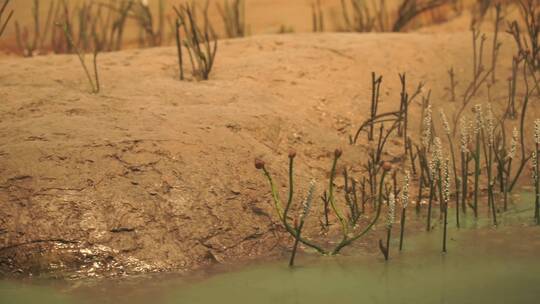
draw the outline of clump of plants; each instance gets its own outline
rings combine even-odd
[[[341,7],[344,25],[344,29],[348,31],[365,32],[370,32],[374,31],[379,32],[400,32],[408,25],[419,16],[432,11],[451,2],[447,0],[402,0],[397,8],[396,16],[392,16],[388,12],[385,0],[375,1],[371,2],[359,0],[341,0]]]
[[[335,150],[331,168],[328,188],[325,192],[325,197],[329,208],[324,210],[326,218],[329,212],[333,213],[337,219],[341,229],[341,238],[332,249],[327,249],[304,237],[301,233],[304,226],[305,220],[308,215],[311,208],[314,189],[313,183],[311,183],[301,216],[295,222],[295,224],[291,224],[289,214],[293,206],[294,186],[294,161],[296,157],[296,152],[289,152],[289,182],[288,195],[285,203],[281,200],[279,192],[265,162],[259,159],[255,159],[255,167],[262,171],[268,182],[270,187],[274,208],[281,222],[288,233],[294,238],[295,242],[293,249],[293,255],[299,243],[311,248],[324,255],[336,255],[343,249],[370,232],[379,219],[383,205],[384,197],[385,178],[392,169],[392,164],[385,162],[380,164],[378,170],[382,171],[377,190],[377,196],[374,200],[375,209],[375,213],[367,225],[363,228],[359,229],[356,221],[351,217],[347,217],[336,201],[335,185],[336,171],[337,163],[343,153],[339,148]],[[289,264],[293,264],[294,256]]]
[[[157,14],[151,10],[146,0],[123,0],[102,2],[96,1],[83,1],[75,3],[71,1],[59,0],[51,0],[45,13],[39,7],[44,1],[32,0],[32,17],[31,24],[21,24],[16,20],[15,25],[15,31],[18,45],[21,55],[29,57],[50,51],[57,53],[75,53],[75,45],[80,51],[91,52],[94,48],[95,34],[99,37],[102,51],[117,51],[123,48],[125,40],[124,33],[128,20],[134,20],[138,28],[138,47],[150,47],[162,45],[165,40],[165,24],[166,20],[165,9],[165,0],[159,0],[159,10]],[[53,26],[58,23],[65,24],[71,37],[71,42],[66,37],[63,29]]]
[[[311,9],[312,7],[312,31],[315,32],[324,32],[325,28],[324,21],[324,14],[322,9],[321,6],[320,0],[317,0],[312,3]]]
[[[231,0],[231,4],[228,0],[224,0],[223,5],[217,4],[217,8],[224,25],[226,37],[229,38],[234,38],[243,37],[247,34],[246,32],[245,9],[245,0]]]
[[[217,51],[218,44],[217,37],[213,28],[209,22],[207,8],[203,11],[204,22],[202,26],[197,22],[197,13],[194,5],[188,4],[184,4],[174,8],[177,16],[176,27],[176,43],[178,56],[179,70],[179,79],[184,81],[184,62],[183,49],[187,50],[188,59],[191,64],[193,77],[197,80],[208,80],[213,67]]]

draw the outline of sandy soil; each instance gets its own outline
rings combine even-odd
[[[427,84],[423,94],[432,89],[432,101],[451,112],[457,104],[449,102],[447,69],[453,66],[458,78],[458,93],[462,93],[471,74],[472,53],[469,32],[452,33],[370,34],[315,34],[269,35],[222,41],[211,80],[206,82],[178,81],[175,48],[160,48],[103,54],[99,58],[102,92],[92,96],[76,56],[43,56],[30,59],[0,57],[0,264],[4,271],[34,272],[71,269],[90,275],[96,273],[127,273],[162,270],[189,270],[214,262],[226,263],[281,254],[289,239],[280,228],[270,202],[270,194],[263,176],[253,166],[254,157],[264,158],[285,193],[287,152],[291,147],[298,151],[296,175],[301,198],[311,177],[319,180],[318,192],[323,191],[333,151],[337,146],[344,149],[343,163],[359,169],[368,143],[363,141],[356,146],[348,145],[348,136],[367,117],[371,71],[384,75],[381,111],[398,108],[399,102],[399,72],[407,72],[410,92],[421,80]],[[490,91],[493,102],[503,104],[506,99],[506,79],[509,75],[514,43],[505,34],[497,72],[500,81]],[[321,207],[318,203],[307,234],[318,235]],[[399,140],[392,140],[386,160],[396,160]],[[419,123],[419,107],[416,102],[411,111],[414,130]],[[486,90],[481,91],[474,102],[487,102]],[[359,246],[374,248],[374,242],[365,239]],[[539,108],[531,105],[533,116]]]

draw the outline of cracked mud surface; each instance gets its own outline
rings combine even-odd
[[[101,94],[91,95],[75,56],[46,56],[29,59],[0,57],[0,267],[2,274],[55,272],[82,276],[127,274],[154,271],[186,271],[214,263],[228,263],[282,255],[290,240],[281,228],[270,203],[270,194],[266,182],[253,166],[254,156],[264,158],[285,194],[287,152],[291,147],[298,151],[296,176],[299,191],[296,198],[302,198],[311,177],[319,180],[318,193],[325,187],[331,154],[336,147],[344,148],[344,164],[358,166],[365,156],[365,140],[355,147],[348,146],[348,136],[368,114],[371,70],[383,75],[381,112],[395,108],[399,100],[399,72],[407,72],[411,92],[421,80],[432,90],[433,103],[451,108],[446,95],[446,70],[453,65],[460,80],[459,91],[468,80],[471,55],[469,34],[392,34],[376,35],[340,34],[264,36],[222,41],[211,81],[197,83],[176,81],[175,48],[132,50],[100,55],[99,63],[103,86]],[[316,205],[314,217],[308,222],[307,235],[320,235],[321,205]],[[509,59],[513,51],[511,40],[505,35],[500,57]],[[494,101],[504,103],[506,86],[491,91]],[[510,60],[500,60],[499,75],[509,75]],[[394,140],[385,158],[392,161],[399,142]],[[360,247],[373,249],[375,242],[368,238],[358,243]],[[411,110],[412,121],[419,121],[419,108],[416,103]],[[476,99],[483,102],[486,95],[483,91]]]

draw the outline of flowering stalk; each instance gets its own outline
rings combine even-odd
[[[467,118],[463,117],[460,119],[461,147],[461,182],[462,189],[461,194],[461,201],[462,209],[463,213],[466,213],[467,205],[468,183],[468,165],[470,161],[470,153],[468,148],[470,141],[470,129],[466,119]]]
[[[401,251],[403,248],[404,233],[405,227],[406,215],[406,211],[409,201],[409,191],[410,175],[409,171],[405,171],[405,173],[402,190],[401,191],[401,201],[402,209],[400,225],[401,225],[400,229],[400,233],[399,250]]]
[[[392,191],[389,195],[388,202],[388,208],[387,219],[386,228],[387,232],[386,241],[386,245],[383,245],[383,242],[380,238],[379,243],[379,247],[385,258],[385,260],[389,260],[389,255],[390,243],[392,227],[395,217],[395,196],[393,192]]]
[[[455,192],[456,214],[456,224],[459,229],[460,226],[459,210],[460,194],[460,188],[458,178],[456,162],[456,159],[454,151],[454,147],[451,134],[450,126],[446,116],[443,110],[441,108],[440,113],[441,119],[443,123],[444,131],[446,135],[449,142],[450,150],[452,161],[454,177],[455,185]]]
[[[427,226],[427,231],[430,231],[431,227],[432,206],[436,188],[436,180],[439,184],[439,191],[442,189],[440,184],[441,182],[440,175],[442,155],[442,145],[441,141],[439,137],[435,137],[433,141],[433,146],[432,155],[429,168],[430,173],[430,192],[428,205]],[[439,192],[439,201],[442,197]]]
[[[438,185],[442,186],[441,195],[441,201],[443,213],[443,222],[444,227],[443,230],[443,245],[442,250],[445,254],[447,251],[446,242],[447,244],[447,217],[448,205],[450,198],[450,184],[449,163],[449,159],[445,159],[447,160],[443,163],[442,169],[442,173],[439,178],[443,180]]]

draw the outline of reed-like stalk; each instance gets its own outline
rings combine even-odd
[[[491,76],[491,84],[495,84],[496,80],[496,72],[495,74],[496,68],[497,60],[500,48],[502,44],[498,41],[500,24],[505,19],[502,15],[502,7],[500,2],[495,5],[495,12],[496,12],[494,24],[494,34],[493,38],[491,62],[492,67],[491,68],[492,71]]]
[[[448,120],[443,110],[441,108],[440,114],[443,125],[443,130],[446,135],[447,139],[449,143],[449,147],[451,156],[453,173],[454,173],[455,193],[456,215],[456,223],[458,229],[460,226],[459,208],[460,206],[460,187],[458,177],[456,160],[453,141],[450,126]]]
[[[341,225],[343,235],[347,235],[348,231],[348,224],[345,218],[337,207],[335,200],[334,191],[334,182],[336,175],[336,169],[337,163],[342,154],[342,150],[337,148],[334,152],[334,156],[330,173],[329,183],[328,190],[328,201],[332,209]]]
[[[402,251],[403,247],[404,240],[404,236],[406,217],[406,211],[409,201],[410,174],[409,171],[405,171],[405,172],[402,189],[401,190],[401,200],[400,198],[402,208],[400,226],[400,233],[399,250]]]
[[[466,213],[467,206],[468,186],[468,164],[470,160],[470,153],[468,147],[470,143],[470,130],[469,125],[465,116],[460,118],[460,137],[461,171],[461,184],[462,188],[461,195],[461,202],[462,212]]]
[[[518,130],[514,126],[512,133],[512,137],[510,143],[510,148],[508,152],[505,170],[501,170],[504,172],[503,182],[504,180],[503,193],[503,199],[504,209],[506,212],[508,205],[508,195],[511,190],[510,188],[512,169],[512,162],[516,155],[518,144],[518,140],[519,134]]]
[[[497,225],[497,209],[495,204],[494,189],[494,183],[492,170],[493,164],[494,138],[494,134],[495,130],[493,113],[489,104],[486,112],[485,125],[484,131],[482,132],[483,136],[483,140],[485,143],[484,147],[487,178],[488,202],[488,210],[492,210],[492,219],[495,226]]]
[[[534,138],[535,144],[535,149],[533,153],[532,159],[533,167],[533,174],[535,194],[535,220],[537,225],[540,225],[540,166],[539,162],[540,154],[540,119],[536,119],[535,122]]]
[[[479,179],[481,172],[481,166],[480,168],[481,160],[481,155],[480,157],[481,149],[481,132],[483,128],[483,121],[482,108],[479,104],[475,106],[475,122],[474,127],[475,145],[475,149],[472,155],[475,163],[474,174],[474,181],[473,206],[472,206],[474,213],[475,218],[478,218],[478,198],[480,189],[479,188]]]
[[[442,199],[441,190],[442,192],[441,168],[441,164],[443,155],[442,148],[442,143],[439,137],[435,137],[433,141],[433,146],[432,153],[429,165],[430,185],[430,193],[428,205],[427,224],[427,231],[431,231],[432,207],[438,183],[439,194],[438,196],[440,202]]]

